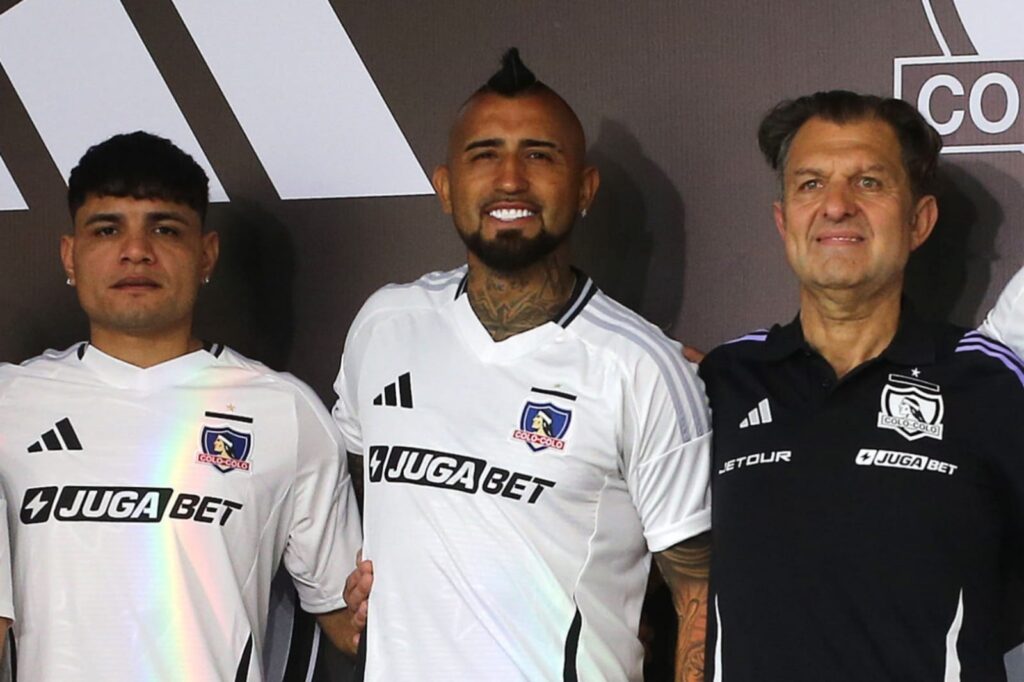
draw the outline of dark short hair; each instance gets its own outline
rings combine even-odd
[[[513,97],[543,91],[550,91],[549,87],[537,79],[535,75],[523,62],[517,48],[513,47],[505,52],[502,57],[501,68],[490,77],[487,82],[476,91],[474,95],[493,93],[508,97]]]
[[[90,148],[71,172],[68,184],[68,205],[72,218],[90,195],[101,196],[130,197],[138,199],[160,199],[190,206],[204,221],[208,204],[208,177],[194,159],[167,139],[142,131],[116,135]]]
[[[798,130],[810,119],[816,117],[832,123],[841,124],[875,118],[888,123],[894,131],[900,143],[903,163],[910,180],[911,190],[916,198],[933,192],[939,155],[942,145],[941,137],[911,104],[899,99],[860,94],[842,90],[833,90],[784,101],[775,106],[762,120],[758,132],[759,146],[769,164],[782,175],[791,144]]]

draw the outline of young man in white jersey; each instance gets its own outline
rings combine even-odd
[[[570,266],[569,236],[577,215],[585,215],[599,184],[597,170],[584,164],[585,140],[580,122],[563,99],[535,78],[511,49],[500,71],[462,106],[450,135],[447,163],[434,172],[434,187],[467,247],[468,266],[381,289],[366,303],[349,332],[338,380],[335,414],[351,454],[355,480],[364,484],[365,556],[373,562],[365,675],[370,680],[641,680],[643,650],[636,636],[652,552],[673,592],[679,617],[677,679],[700,679],[703,663],[709,547],[709,418],[702,385],[673,342],[640,317],[606,297],[585,274]]]
[[[271,579],[282,559],[296,586],[301,604],[340,648],[351,648],[355,631],[341,594],[360,540],[357,515],[337,432],[321,402],[306,385],[219,345],[205,345],[192,334],[193,309],[199,289],[210,277],[218,257],[218,235],[204,229],[208,178],[193,159],[165,139],[139,132],[112,138],[90,149],[70,175],[68,199],[74,230],[61,239],[61,261],[90,324],[90,340],[63,351],[49,351],[20,365],[0,365],[0,482],[7,509],[0,527],[12,550],[0,573],[0,615],[14,621],[10,647],[18,681],[58,682],[140,680],[264,680],[261,661]]]

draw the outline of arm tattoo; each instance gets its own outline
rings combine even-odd
[[[348,451],[347,456],[348,466],[353,488],[356,496],[357,505],[361,518],[363,511],[363,494],[364,490],[363,477],[363,457],[352,453]]]
[[[710,535],[705,533],[654,555],[658,566],[671,591],[678,620],[678,632],[676,652],[676,682],[702,682],[704,678],[704,662],[708,607],[708,579],[710,564]]]

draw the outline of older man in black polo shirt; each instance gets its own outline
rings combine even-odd
[[[1024,498],[1024,431],[1010,427],[1024,412],[1024,368],[1012,351],[976,332],[917,319],[901,295],[908,256],[929,237],[938,216],[937,200],[929,191],[942,141],[913,108],[901,101],[834,91],[782,103],[763,120],[759,135],[762,150],[781,178],[781,195],[774,207],[775,221],[800,287],[800,314],[791,323],[749,334],[710,353],[702,365],[715,420],[713,533],[711,679],[728,682],[880,680],[1005,680],[999,629],[1003,580],[1009,558],[1021,552]]]

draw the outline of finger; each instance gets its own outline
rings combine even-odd
[[[702,351],[694,347],[683,345],[683,354],[684,358],[691,362],[699,364],[702,361],[706,354]]]

